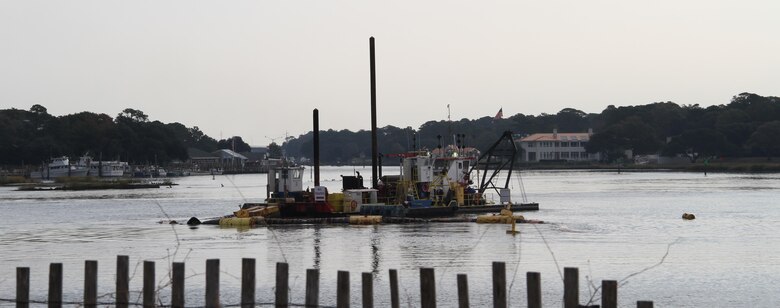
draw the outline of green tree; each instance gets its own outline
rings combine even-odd
[[[660,150],[662,146],[660,141],[656,135],[653,127],[643,121],[637,116],[632,116],[618,123],[609,126],[602,132],[594,134],[586,146],[586,150],[590,153],[602,153],[603,160],[612,161],[623,157],[626,150],[632,150],[634,154],[638,155],[655,153]]]
[[[761,151],[770,161],[772,156],[777,156],[780,152],[780,142],[778,142],[780,134],[780,121],[773,121],[761,125],[750,137],[747,143],[750,146]]]
[[[236,152],[247,152],[251,151],[250,145],[243,141],[243,139],[239,136],[236,136],[218,141],[217,146],[220,149],[230,149]]]
[[[725,135],[716,130],[707,128],[700,128],[684,132],[682,135],[673,138],[669,144],[665,148],[664,153],[668,155],[681,154],[687,156],[693,164],[701,157],[718,156],[730,150],[731,146],[727,140]]]
[[[282,147],[280,146],[274,142],[272,142],[272,143],[268,145],[268,158],[278,159],[283,157]]]
[[[127,119],[133,122],[149,122],[148,117],[143,111],[130,108],[126,108],[117,116],[117,120],[123,119]]]

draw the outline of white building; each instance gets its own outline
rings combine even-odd
[[[597,153],[590,154],[585,151],[585,146],[589,141],[591,135],[593,134],[591,129],[588,133],[558,133],[555,128],[552,133],[539,133],[524,137],[519,140],[520,146],[523,149],[522,160],[526,162],[537,162],[547,160],[586,161],[597,161],[601,156]]]

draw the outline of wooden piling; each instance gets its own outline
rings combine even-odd
[[[256,261],[252,258],[243,258],[240,307],[245,308],[256,306]],[[220,307],[219,286],[219,259],[208,259],[206,262],[205,307],[212,308]],[[509,306],[506,277],[506,264],[502,262],[492,262],[493,307],[505,308]],[[129,257],[119,255],[117,259],[116,290],[116,307],[128,308],[129,304]],[[63,263],[50,263],[47,307],[54,308],[61,308],[63,293]],[[579,308],[579,268],[565,267],[563,275],[564,281],[563,308]],[[420,308],[435,308],[437,303],[434,268],[420,268]],[[84,307],[97,307],[98,261],[88,260],[85,262],[84,279]],[[142,291],[143,307],[157,307],[157,289],[155,277],[155,261],[143,261],[143,287]],[[281,262],[276,264],[276,274],[275,307],[286,307],[290,306],[289,265]],[[171,308],[184,308],[184,295],[185,263],[173,262],[171,285]],[[16,267],[16,307],[30,307],[30,269],[26,267]],[[306,269],[306,290],[305,307],[319,307],[319,285],[320,275],[318,269]],[[529,308],[542,308],[541,282],[540,272],[527,272],[527,296]],[[336,307],[347,308],[351,305],[349,271],[338,271],[337,282]],[[618,308],[618,282],[614,280],[603,280],[601,287],[601,305],[595,305],[604,308]],[[361,292],[362,308],[374,308],[374,277],[372,272],[364,272],[361,276]],[[470,307],[468,279],[466,274],[457,274],[458,308]],[[400,308],[398,270],[390,269],[389,274],[391,307]],[[653,301],[636,301],[637,308],[653,308]]]
[[[98,262],[94,260],[85,260],[84,293],[84,308],[93,308],[97,307],[97,294],[98,272]]]
[[[602,301],[601,308],[617,308],[617,281],[613,280],[602,280]]]
[[[307,269],[306,276],[306,288],[305,307],[319,307],[319,271],[316,269]]]
[[[578,285],[579,287],[578,274],[578,268],[574,268],[566,267],[564,270],[564,308],[578,308],[579,304],[579,292]]]
[[[433,268],[420,268],[420,288],[421,308],[435,308],[436,306],[435,274]]]
[[[255,298],[256,276],[256,264],[255,259],[251,258],[242,258],[242,274],[241,297],[241,307],[246,308],[255,307]]]
[[[337,308],[350,308],[350,294],[349,271],[337,271]]]
[[[116,304],[116,308],[127,308],[129,303],[129,256],[123,255],[117,255],[116,274],[115,290]]]
[[[143,287],[142,291],[143,295],[143,308],[151,308],[155,307],[156,295],[155,267],[155,261],[143,261]]]
[[[373,308],[373,277],[372,273],[363,272],[362,275],[362,308]]]
[[[399,290],[397,270],[393,269],[389,269],[389,274],[390,291],[391,299],[391,308],[400,308],[399,294]]]
[[[507,301],[506,297],[507,293],[506,288],[506,271],[504,262],[492,262],[493,290],[493,304],[494,308],[507,308]]]
[[[289,271],[287,263],[278,262],[276,265],[276,282],[275,303],[276,307],[287,307],[289,303],[288,288],[288,283]]]
[[[539,272],[527,272],[527,288],[528,308],[541,308],[542,306],[541,281],[540,274]]]
[[[458,308],[469,308],[470,306],[469,302],[468,283],[468,279],[466,274],[458,274],[457,277],[458,299]]]
[[[63,268],[62,263],[50,263],[49,277],[48,300],[48,308],[58,308],[62,307],[63,273]]]
[[[183,308],[185,305],[185,263],[181,262],[172,262],[172,269],[171,302],[172,308]]]
[[[205,304],[207,308],[216,308],[220,307],[219,290],[219,271],[220,259],[206,259],[206,293],[205,295],[206,299]]]
[[[25,308],[29,307],[29,288],[30,290],[29,277],[30,271],[28,267],[16,267],[16,307],[19,308]]]

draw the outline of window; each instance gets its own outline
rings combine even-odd
[[[561,147],[569,147],[569,143],[567,142],[561,142]]]
[[[569,157],[569,152],[561,152],[560,154],[560,158],[563,159],[568,159]]]
[[[572,159],[579,159],[579,152],[571,152],[570,155]]]
[[[526,143],[528,148],[531,148],[535,146],[534,143],[535,142],[528,142]]]

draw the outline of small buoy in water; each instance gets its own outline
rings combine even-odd
[[[695,215],[693,214],[688,213],[684,213],[682,216],[683,219],[687,220],[691,220],[695,219]]]

